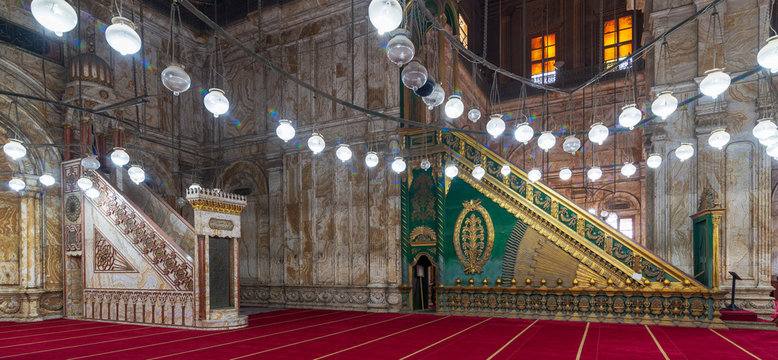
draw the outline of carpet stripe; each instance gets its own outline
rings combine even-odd
[[[444,316],[437,319],[421,324],[387,335],[367,341],[357,345],[344,349],[319,357],[313,360],[318,360],[338,354],[344,352],[375,342],[402,333],[424,326],[431,324],[436,322],[451,317],[449,316]]]
[[[656,345],[663,356],[665,360],[669,360],[669,358],[665,352],[663,348],[660,344],[656,338],[653,333],[648,326],[649,325],[644,325],[646,329]]]
[[[317,340],[331,336],[337,335],[356,330],[367,327],[373,326],[379,324],[404,318],[410,316],[411,314],[406,315],[377,322],[333,333],[321,336],[280,346],[249,354],[234,358],[230,358],[233,360],[240,359],[268,352],[285,348],[291,346],[297,345],[308,342]]]
[[[46,329],[60,328],[64,327],[73,326],[89,326],[90,323],[88,322],[73,321],[73,322],[69,324],[65,324],[54,326],[35,327],[30,329],[30,328],[22,330],[21,329],[13,330],[0,331],[0,334],[16,332],[23,331],[34,331]]]
[[[508,346],[515,340],[525,332],[536,323],[540,320],[536,318],[536,320],[522,330],[510,340],[495,352],[486,359],[487,360],[491,360]]]
[[[124,324],[118,324],[102,323],[102,325],[98,326],[83,328],[74,329],[61,331],[56,331],[40,333],[35,333],[26,335],[22,335],[13,337],[3,337],[3,340],[9,340],[22,338],[29,337],[36,337],[44,335],[59,334],[77,331],[82,331],[95,329],[115,327],[117,326],[121,326]]]
[[[493,318],[487,318],[487,319],[472,325],[458,332],[438,341],[414,352],[399,359],[400,360],[404,360],[410,357],[430,348],[462,333],[465,332],[470,329],[486,322],[492,319]]]
[[[591,323],[587,321],[584,333],[581,339],[576,358],[576,360],[580,360],[583,348],[588,332],[590,324]]]
[[[52,319],[40,321],[13,322],[5,322],[7,321],[0,322],[0,324],[8,324],[4,326],[0,326],[0,329],[12,328],[31,327],[38,327],[43,321],[50,323],[68,321],[73,321],[68,319],[60,318]]]
[[[338,312],[329,312],[322,314],[312,316],[289,320],[267,324],[264,324],[255,326],[251,326],[239,329],[229,330],[211,333],[206,335],[190,337],[151,344],[129,348],[119,349],[112,351],[69,358],[72,359],[78,359],[91,357],[132,350],[134,350],[151,347],[195,339],[238,332],[274,325],[309,319],[331,315],[337,313],[342,313],[343,311]]]
[[[365,314],[331,321],[323,323],[310,325],[298,328],[291,329],[257,336],[239,340],[228,342],[221,343],[205,347],[161,356],[152,358],[148,358],[148,360],[153,360],[160,359],[172,356],[184,354],[218,347],[235,344],[267,337],[301,330],[305,329],[339,322],[367,316],[373,315],[375,314]]]
[[[74,339],[88,337],[92,337],[98,335],[102,336],[103,335],[132,331],[143,330],[145,327],[134,327],[134,328],[115,331],[109,332],[101,332],[98,334],[89,334],[77,336],[62,338],[57,338],[32,342],[16,344],[3,346],[0,346],[0,348],[7,348],[19,346],[23,346],[36,344],[40,344],[50,342],[54,342]]]
[[[753,354],[736,343],[713,329],[708,329],[711,331],[736,347],[752,357],[756,359],[760,360],[762,359]]]

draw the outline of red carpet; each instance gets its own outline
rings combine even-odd
[[[496,359],[726,359],[778,359],[778,331],[758,330],[717,330],[675,327],[471,317],[319,310],[290,309],[250,315],[248,328],[216,332],[139,326],[59,319],[35,323],[0,323],[0,359],[187,359]]]

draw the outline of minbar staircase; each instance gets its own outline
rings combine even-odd
[[[66,261],[65,282],[66,317],[162,326],[210,329],[229,329],[247,326],[247,317],[239,314],[237,296],[231,297],[216,310],[210,307],[209,269],[210,259],[205,234],[199,233],[173,209],[144,186],[130,183],[120,172],[113,176],[118,186],[114,186],[104,174],[83,169],[79,159],[63,163],[63,240]],[[100,195],[93,199],[88,197],[77,187],[76,182],[82,176],[91,179]],[[226,277],[236,277],[236,266],[217,269],[229,273]],[[231,251],[227,256],[230,263],[237,264],[237,251]],[[228,290],[237,295],[237,282],[229,282]],[[236,244],[239,233],[231,241]]]

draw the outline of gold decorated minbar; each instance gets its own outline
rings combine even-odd
[[[240,229],[240,215],[247,203],[245,196],[224,192],[219,189],[207,189],[198,187],[187,189],[186,198],[192,206],[194,210],[194,225],[196,233],[212,236],[238,238],[241,236]]]

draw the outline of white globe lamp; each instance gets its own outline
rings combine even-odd
[[[694,153],[694,149],[690,143],[683,143],[675,150],[675,154],[678,159],[682,162],[692,157]]]
[[[324,150],[325,146],[325,142],[322,136],[318,133],[314,132],[309,139],[308,138],[307,144],[310,150],[315,154],[317,154]]]
[[[464,110],[464,105],[462,101],[460,96],[455,94],[456,95],[451,95],[445,105],[445,112],[446,116],[450,119],[457,119],[463,114]]]
[[[665,91],[660,93],[658,97],[654,101],[651,106],[652,112],[664,120],[676,110],[678,105],[678,100],[674,97],[670,91]]]
[[[646,165],[650,168],[654,169],[658,168],[661,164],[662,162],[662,158],[659,154],[655,153],[653,153],[649,155],[649,156],[646,160]]]
[[[576,137],[572,135],[566,137],[564,142],[562,146],[564,151],[568,153],[573,154],[579,149],[581,145],[581,141]]]
[[[469,110],[468,115],[468,120],[475,123],[476,122],[481,118],[481,112],[479,108],[474,106]]]
[[[500,172],[503,177],[505,177],[511,174],[511,170],[510,165],[506,164],[504,164],[501,168]]]
[[[725,128],[720,128],[712,131],[710,136],[708,139],[708,143],[713,147],[720,150],[729,143],[730,139],[730,135]]]
[[[40,176],[38,180],[43,186],[47,187],[52,186],[55,182],[55,178],[51,175],[47,173],[44,173],[44,174]]]
[[[701,82],[699,86],[701,92],[705,95],[715,98],[725,92],[731,83],[731,79],[729,75],[723,72],[724,68],[715,68],[705,72],[706,77]]]
[[[191,78],[185,70],[184,66],[176,63],[171,63],[161,72],[161,79],[164,86],[176,96],[177,96],[189,89],[191,85]]]
[[[12,160],[16,160],[20,159],[26,155],[27,151],[25,146],[19,140],[15,139],[10,139],[8,143],[3,146],[3,150],[5,154],[11,158]]]
[[[428,109],[431,110],[436,107],[442,104],[445,99],[445,91],[440,84],[436,84],[431,94],[427,96],[422,98],[423,102],[428,105]]]
[[[290,120],[284,119],[279,120],[279,124],[276,129],[276,133],[279,138],[285,142],[287,142],[292,139],[293,139],[296,133],[295,129],[292,125]]]
[[[602,170],[598,166],[594,166],[587,171],[587,176],[591,181],[595,181],[601,178],[602,174]]]
[[[767,117],[759,120],[754,128],[753,127],[752,134],[758,139],[765,139],[777,134],[778,132],[778,128],[771,117]]]
[[[471,174],[476,180],[481,180],[485,174],[485,169],[479,164],[477,164],[472,171]]]
[[[78,179],[76,183],[79,188],[83,191],[85,191],[93,186],[93,182],[89,178],[85,177],[82,177]]]
[[[370,168],[377,166],[379,162],[379,158],[376,152],[372,151],[368,151],[366,154],[365,161],[366,166]]]
[[[428,72],[426,68],[417,60],[412,60],[406,65],[404,67],[401,73],[401,79],[404,85],[408,88],[412,90],[416,90],[425,84],[427,80],[428,76]]]
[[[539,147],[545,151],[549,151],[556,143],[556,139],[552,132],[550,131],[543,131],[539,138],[537,142]]]
[[[766,151],[767,155],[772,156],[770,157],[777,158],[778,156],[778,143],[774,143],[766,148]]]
[[[526,122],[518,125],[515,131],[514,136],[517,141],[522,143],[526,145],[530,141],[534,135],[534,131],[528,122]]]
[[[412,41],[407,37],[408,31],[401,29],[394,32],[392,37],[388,42],[386,46],[387,56],[390,61],[396,65],[401,66],[410,62],[413,58],[415,54],[415,47]]]
[[[129,155],[124,148],[120,147],[115,147],[111,153],[110,156],[111,161],[117,166],[121,167],[129,163],[130,159]]]
[[[759,65],[774,72],[778,69],[778,35],[771,37],[767,39],[766,43],[760,50],[757,55],[757,61]]]
[[[399,27],[403,18],[403,8],[397,0],[372,0],[369,5],[368,10],[368,16],[370,21],[377,30],[379,34],[382,34],[393,30]]]
[[[121,16],[116,17],[112,18],[112,24],[105,31],[106,40],[111,47],[123,55],[135,54],[141,49],[141,39],[135,30],[135,25],[128,19]]]
[[[421,169],[426,171],[427,170],[431,167],[431,165],[430,161],[426,158],[423,158],[420,163],[420,167]]]
[[[593,143],[597,143],[598,145],[602,145],[607,138],[609,134],[609,129],[600,122],[596,123],[592,124],[588,133],[589,138]]]
[[[403,172],[406,168],[406,164],[402,158],[403,157],[395,157],[394,161],[392,162],[391,167],[394,172],[399,173]]]
[[[100,195],[100,193],[98,189],[94,188],[90,188],[85,191],[85,195],[89,198],[91,199],[95,199],[99,197]]]
[[[336,155],[338,159],[339,159],[343,162],[350,160],[352,156],[352,152],[347,144],[340,144],[337,149],[336,151]]]
[[[135,184],[139,184],[144,181],[145,181],[145,171],[138,165],[132,165],[128,170],[128,174],[130,178],[130,180],[134,182]]]
[[[34,18],[43,26],[49,30],[54,32],[57,36],[61,37],[63,33],[72,30],[77,24],[78,20],[78,16],[74,8],[64,0],[33,0],[30,5],[30,9]]]
[[[487,132],[494,138],[496,138],[502,134],[505,130],[506,125],[502,118],[502,114],[492,114],[489,121],[486,126]]]
[[[96,170],[100,168],[100,163],[96,156],[94,155],[89,155],[81,160],[81,163],[82,167],[88,170]]]
[[[636,167],[632,162],[627,162],[629,163],[624,164],[621,169],[620,171],[622,175],[629,178],[637,172],[637,168]]]
[[[459,172],[458,167],[454,164],[448,164],[445,169],[444,172],[447,177],[452,178],[456,177],[457,176]]]
[[[627,128],[632,129],[641,121],[642,117],[642,112],[637,108],[635,104],[630,104],[622,107],[622,111],[618,118],[619,124],[623,127]]]
[[[227,99],[223,90],[216,88],[211,88],[202,100],[207,110],[213,114],[214,118],[217,118],[221,115],[225,114],[229,109],[229,100]]]
[[[564,167],[560,170],[559,174],[559,178],[564,181],[570,180],[572,176],[572,172],[568,167]]]
[[[24,179],[18,176],[14,176],[9,182],[8,184],[10,188],[14,191],[18,192],[24,189],[26,186]]]
[[[528,172],[527,175],[529,180],[533,183],[541,179],[542,175],[541,171],[537,168],[534,168]]]

